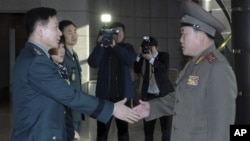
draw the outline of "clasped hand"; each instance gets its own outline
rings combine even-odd
[[[124,99],[120,101],[115,103],[114,108],[114,110],[113,115],[117,118],[123,120],[129,123],[134,123],[139,121],[139,120],[149,116],[150,106],[148,102],[145,102],[141,100],[139,102],[141,103],[132,109],[126,106],[125,103],[127,100],[125,97]]]

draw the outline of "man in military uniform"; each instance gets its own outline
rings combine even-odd
[[[28,36],[28,40],[17,59],[13,73],[12,86],[13,114],[13,129],[11,141],[52,141],[50,140],[67,141],[66,134],[64,109],[64,105],[94,118],[105,123],[113,116],[122,120],[132,123],[138,120],[138,116],[137,113],[125,106],[126,98],[114,104],[108,101],[103,100],[87,94],[79,90],[73,88],[62,78],[58,72],[57,66],[50,60],[48,52],[49,49],[57,47],[62,34],[58,27],[58,22],[55,9],[40,7],[28,11],[25,16],[25,25]]]
[[[178,78],[176,82],[177,84],[176,91],[162,98],[159,98],[148,102],[140,101],[140,105],[134,108],[136,110],[140,113],[141,118],[145,117],[147,121],[166,115],[173,115],[171,141],[229,141],[230,125],[234,123],[235,115],[235,102],[237,94],[237,88],[235,75],[227,60],[216,48],[214,44],[214,36],[216,31],[221,32],[225,29],[224,25],[209,13],[203,9],[197,4],[191,1],[183,1],[183,10],[185,14],[181,20],[181,36],[180,41],[183,53],[183,54],[192,58],[185,66]]]
[[[68,20],[63,20],[59,22],[59,28],[62,33],[62,37],[61,37],[65,45],[64,47],[65,49],[65,55],[63,64],[67,69],[69,77],[70,85],[76,89],[81,90],[82,90],[82,71],[78,56],[79,55],[75,52],[74,48],[77,43],[78,39],[77,28],[75,24],[72,21]],[[79,133],[81,132],[81,121],[85,119],[84,115],[83,115],[78,111],[73,110],[72,113],[74,129]]]

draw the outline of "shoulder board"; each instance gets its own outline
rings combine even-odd
[[[207,61],[211,64],[217,61],[217,57],[216,56],[212,51],[211,53],[207,54],[205,58],[206,58]]]

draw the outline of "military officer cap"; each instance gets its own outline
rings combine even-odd
[[[212,36],[213,38],[215,35],[216,31],[221,32],[225,30],[225,26],[217,19],[210,13],[205,10],[198,4],[194,2],[189,0],[185,0],[182,4],[182,8],[184,13],[184,15],[181,20],[181,24],[191,26],[196,29],[204,32]]]

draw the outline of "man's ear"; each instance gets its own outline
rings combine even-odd
[[[203,31],[199,31],[198,34],[199,39],[202,43],[205,39],[206,35]]]
[[[41,25],[37,24],[35,27],[34,32],[35,30],[35,34],[36,34],[40,37],[42,37],[44,33],[44,27]]]

